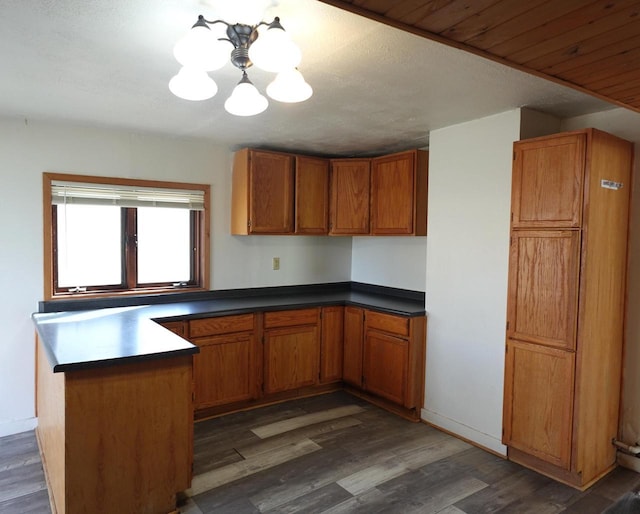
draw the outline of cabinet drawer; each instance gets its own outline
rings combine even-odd
[[[409,318],[370,311],[367,311],[366,316],[366,327],[402,336],[409,336]]]
[[[160,323],[163,327],[182,337],[186,337],[186,323],[182,321],[175,321],[171,322],[164,322]]]
[[[286,327],[300,325],[317,324],[319,320],[319,311],[316,307],[311,309],[306,309],[283,311],[266,312],[264,315],[264,328],[266,329],[278,327]]]
[[[189,323],[189,334],[190,338],[237,332],[252,331],[254,328],[254,314],[247,314],[245,315],[223,316],[203,319],[191,320]]]

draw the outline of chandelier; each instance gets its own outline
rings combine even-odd
[[[224,105],[229,113],[240,116],[251,116],[263,112],[268,106],[268,101],[249,80],[247,69],[254,65],[266,71],[277,73],[276,77],[267,87],[266,92],[268,96],[277,101],[291,103],[306,101],[312,94],[312,89],[297,68],[301,58],[301,52],[283,28],[277,16],[270,24],[263,21],[256,25],[232,24],[222,20],[206,20],[201,14],[188,34],[174,46],[174,56],[183,67],[169,82],[170,91],[180,98],[196,101],[209,99],[217,93],[218,87],[208,72],[221,69],[228,60],[242,72],[241,79]]]

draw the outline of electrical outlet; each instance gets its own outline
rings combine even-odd
[[[273,257],[272,262],[272,269],[275,270],[279,270],[280,268],[280,258],[278,257]]]

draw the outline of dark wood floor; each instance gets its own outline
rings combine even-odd
[[[505,513],[601,513],[625,492],[640,489],[640,474],[619,467],[589,490],[582,493],[486,452],[420,423],[411,423],[345,393],[334,393],[225,416],[197,423],[195,429],[195,474],[191,490],[187,491],[181,510],[185,514],[218,513],[240,514],[245,513],[415,513],[470,514],[496,512]],[[0,513],[50,513],[43,473],[33,432],[0,438]]]

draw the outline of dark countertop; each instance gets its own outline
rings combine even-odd
[[[91,310],[72,310],[60,312],[39,312],[32,316],[42,343],[54,372],[61,372],[198,353],[196,346],[159,325],[156,321],[176,321],[242,313],[335,305],[353,305],[398,315],[413,316],[425,315],[424,294],[375,286],[353,283],[341,283],[328,286],[289,286],[285,288],[268,288],[252,290],[237,290],[237,293],[195,295],[186,295],[184,300],[176,294],[171,302],[146,305],[95,308]],[[41,310],[52,310],[53,301],[41,303]],[[87,299],[84,304],[91,306],[91,302]]]

